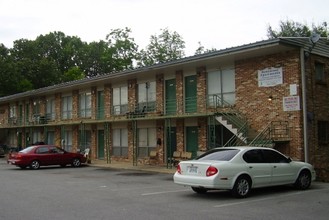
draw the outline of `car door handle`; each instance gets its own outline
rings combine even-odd
[[[249,166],[250,169],[254,168],[252,167],[254,166]]]
[[[277,166],[273,166],[273,168],[277,168]]]

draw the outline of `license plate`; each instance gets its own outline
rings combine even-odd
[[[188,173],[195,174],[197,173],[198,169],[198,167],[194,166],[189,166],[188,169]]]

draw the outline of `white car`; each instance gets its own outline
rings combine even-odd
[[[239,198],[246,197],[252,188],[256,188],[272,186],[293,184],[298,189],[304,190],[310,187],[311,182],[315,180],[316,175],[312,165],[304,162],[293,161],[288,157],[275,150],[270,148],[245,146],[247,147],[227,147],[215,148],[205,153],[194,160],[183,161],[179,163],[173,178],[175,183],[180,185],[189,186],[197,193],[205,193],[209,190],[230,190],[234,196]]]

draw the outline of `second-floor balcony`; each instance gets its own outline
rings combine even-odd
[[[197,103],[201,101],[199,97],[192,97],[186,98],[179,102],[175,99],[167,99],[162,103],[157,103],[156,101],[148,102],[142,102],[136,103],[134,110],[128,110],[128,104],[118,105],[112,105],[111,112],[106,114],[106,110],[105,107],[98,106],[93,112],[92,109],[87,109],[79,110],[77,117],[73,117],[73,113],[72,110],[61,111],[59,116],[54,112],[43,114],[38,113],[27,116],[23,112],[21,117],[11,116],[13,117],[3,118],[0,127],[34,126],[35,125],[52,124],[61,123],[67,121],[92,120],[111,120],[111,118],[115,118],[115,120],[124,120],[134,118],[145,118],[158,117],[156,118],[176,116],[183,117],[185,114],[190,116],[194,114],[202,115],[203,114],[209,114],[222,111],[233,106],[232,100],[225,100],[225,96],[221,96],[218,94],[212,94],[207,96],[205,101],[207,107],[203,108],[199,108]],[[162,109],[158,109],[160,105]]]

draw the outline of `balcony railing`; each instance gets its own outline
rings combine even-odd
[[[157,109],[157,105],[156,101],[148,102],[140,102],[136,104],[136,108],[132,111],[128,111],[128,104],[118,105],[112,106],[110,115],[115,117],[116,116],[129,116],[138,117],[176,115],[179,111],[181,115],[182,114],[186,113],[188,114],[199,113],[203,114],[208,112],[222,112],[221,108],[231,107],[233,104],[226,100],[224,100],[225,96],[220,96],[217,94],[213,94],[206,97],[206,109],[202,108],[202,112],[198,112],[199,110],[197,105],[197,101],[201,97],[189,97],[182,100],[183,101],[182,106],[178,105],[178,99],[166,99],[163,106],[163,109]],[[48,113],[44,115],[38,114],[34,114],[28,117],[23,113],[23,117],[13,117],[6,119],[2,123],[1,127],[6,126],[14,126],[37,125],[45,124],[51,122],[55,122],[55,112]],[[78,116],[77,120],[82,119],[87,119],[92,117],[91,109],[78,110]],[[106,116],[104,107],[98,107],[95,113],[95,118],[98,120],[104,120]],[[60,112],[62,120],[72,119],[72,110],[68,109]],[[178,110],[178,106],[183,109]]]

